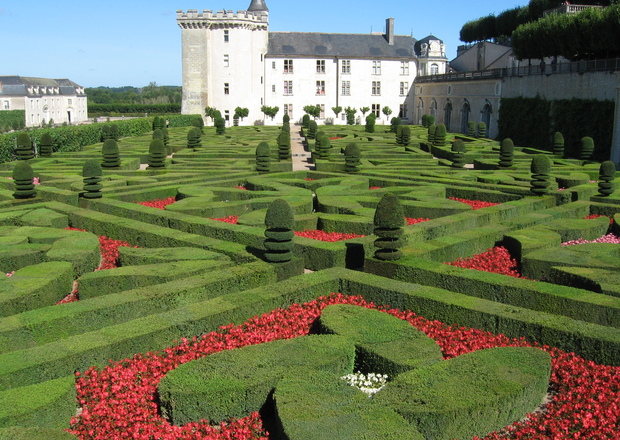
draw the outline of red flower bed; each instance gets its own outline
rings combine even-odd
[[[584,219],[593,219],[601,217],[606,217],[608,216],[597,214],[590,214],[592,215],[585,216]],[[613,218],[609,218],[610,225],[614,223],[614,219]]]
[[[72,419],[70,432],[82,440],[108,439],[161,440],[227,439],[266,439],[258,414],[254,413],[240,419],[224,423],[219,428],[203,423],[190,423],[183,426],[173,426],[159,415],[156,400],[157,384],[166,373],[183,363],[217,352],[280,339],[287,339],[308,334],[313,323],[326,305],[340,303],[355,304],[370,308],[378,308],[409,322],[432,338],[439,344],[446,359],[480,349],[504,346],[539,346],[520,339],[514,339],[470,328],[450,326],[435,320],[430,321],[411,312],[379,307],[367,302],[362,297],[334,294],[300,305],[293,305],[287,309],[279,309],[251,319],[240,325],[223,326],[220,330],[182,341],[177,345],[161,351],[135,355],[132,359],[115,362],[100,370],[92,367],[82,374],[77,372],[77,398],[83,410],[81,415]],[[529,414],[527,418],[486,436],[485,440],[511,439],[516,440],[617,439],[620,422],[620,367],[598,365],[573,354],[546,346],[540,346],[552,356],[551,399],[542,412]]]
[[[330,137],[329,140],[335,140],[340,139],[343,137]]]
[[[236,216],[232,215],[234,216],[230,216],[219,218],[209,218],[212,220],[220,221],[232,224],[238,224],[238,220],[239,216]]]
[[[308,230],[304,229],[303,231],[295,231],[295,235],[321,241],[328,242],[333,242],[346,240],[356,238],[364,237],[364,235],[342,233],[336,232],[326,232],[319,230]]]
[[[235,186],[236,189],[247,190],[247,188],[243,186]]]
[[[405,217],[406,223],[408,226],[427,221],[431,220],[428,218],[413,218]]]
[[[453,262],[445,263],[451,265],[464,268],[473,269],[491,272],[510,276],[520,278],[521,276],[516,269],[517,265],[516,260],[512,258],[510,254],[506,248],[501,246],[497,246],[482,253],[469,258],[460,258]]]
[[[309,181],[313,181],[316,179],[310,178],[304,178],[304,180]]]
[[[170,198],[162,199],[155,199],[150,201],[138,202],[137,203],[144,206],[155,207],[153,208],[164,209],[168,205],[175,203],[176,201],[175,197],[168,197]]]
[[[379,186],[370,186],[369,189],[371,190],[380,189],[383,187]]]
[[[483,201],[465,199],[452,197],[449,197],[449,199],[465,203],[471,206],[474,210],[497,205],[500,203],[487,202]]]

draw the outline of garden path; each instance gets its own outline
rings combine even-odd
[[[291,140],[292,162],[292,167],[293,171],[312,170],[316,169],[310,161],[311,152],[305,150],[303,142],[303,138],[300,131],[295,132],[291,132]]]

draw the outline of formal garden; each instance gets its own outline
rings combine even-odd
[[[427,117],[423,126],[380,125],[317,125],[308,117],[302,126],[286,121],[280,126],[202,126],[200,117],[178,116],[165,119],[157,117],[0,135],[0,267],[0,375],[0,439],[288,439],[292,440],[335,439],[615,439],[620,429],[620,193],[614,164],[591,160],[595,146],[589,137],[567,147],[558,132],[543,150],[485,138],[484,126],[471,125],[469,134],[450,133]],[[314,169],[293,170],[291,138],[302,137]]]

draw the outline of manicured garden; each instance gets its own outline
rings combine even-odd
[[[114,129],[93,126],[87,134],[102,141],[62,153],[59,139],[43,140],[54,146],[38,157],[0,164],[0,258],[0,303],[0,438],[57,439],[208,439],[314,438],[313,426],[347,426],[337,438],[406,438],[521,439],[614,439],[620,427],[620,192],[614,172],[589,159],[564,157],[550,144],[548,151],[450,133],[441,142],[428,127],[410,126],[405,137],[402,128],[378,125],[371,134],[362,126],[287,127],[304,134],[316,170],[294,171],[280,127],[226,127],[219,135],[214,127],[160,127],[151,120],[132,125],[142,127],[138,136],[114,138]],[[323,337],[317,323],[325,306],[349,303],[385,312],[411,324],[437,343],[440,365],[394,369],[390,349],[360,357],[345,347],[353,336],[342,336],[330,375],[344,376],[358,371],[388,375],[386,387],[369,399],[363,392],[305,366],[286,367],[257,406],[229,412],[218,409],[240,391],[239,384],[211,389],[205,403],[217,408],[221,416],[175,423],[175,412],[161,406],[159,382],[180,366],[227,351],[244,359],[242,347],[299,337],[295,350]],[[500,400],[449,409],[438,403],[448,418],[465,421],[443,431],[436,427],[445,423],[392,403],[401,386],[423,392],[416,380],[443,377],[444,362],[493,347],[535,347],[551,355],[546,401]],[[510,424],[486,425],[487,411],[510,414]],[[305,401],[307,420],[295,418],[297,401]],[[483,402],[488,381],[471,393]],[[342,409],[336,397],[343,396],[357,409]],[[327,364],[328,354],[307,356]],[[524,381],[522,395],[536,396]],[[463,141],[455,150],[447,139]],[[315,390],[304,375],[321,385]],[[259,363],[275,362],[270,355]]]

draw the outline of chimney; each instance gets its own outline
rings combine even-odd
[[[394,45],[394,18],[388,18],[386,21],[386,30],[385,37],[389,45]]]

